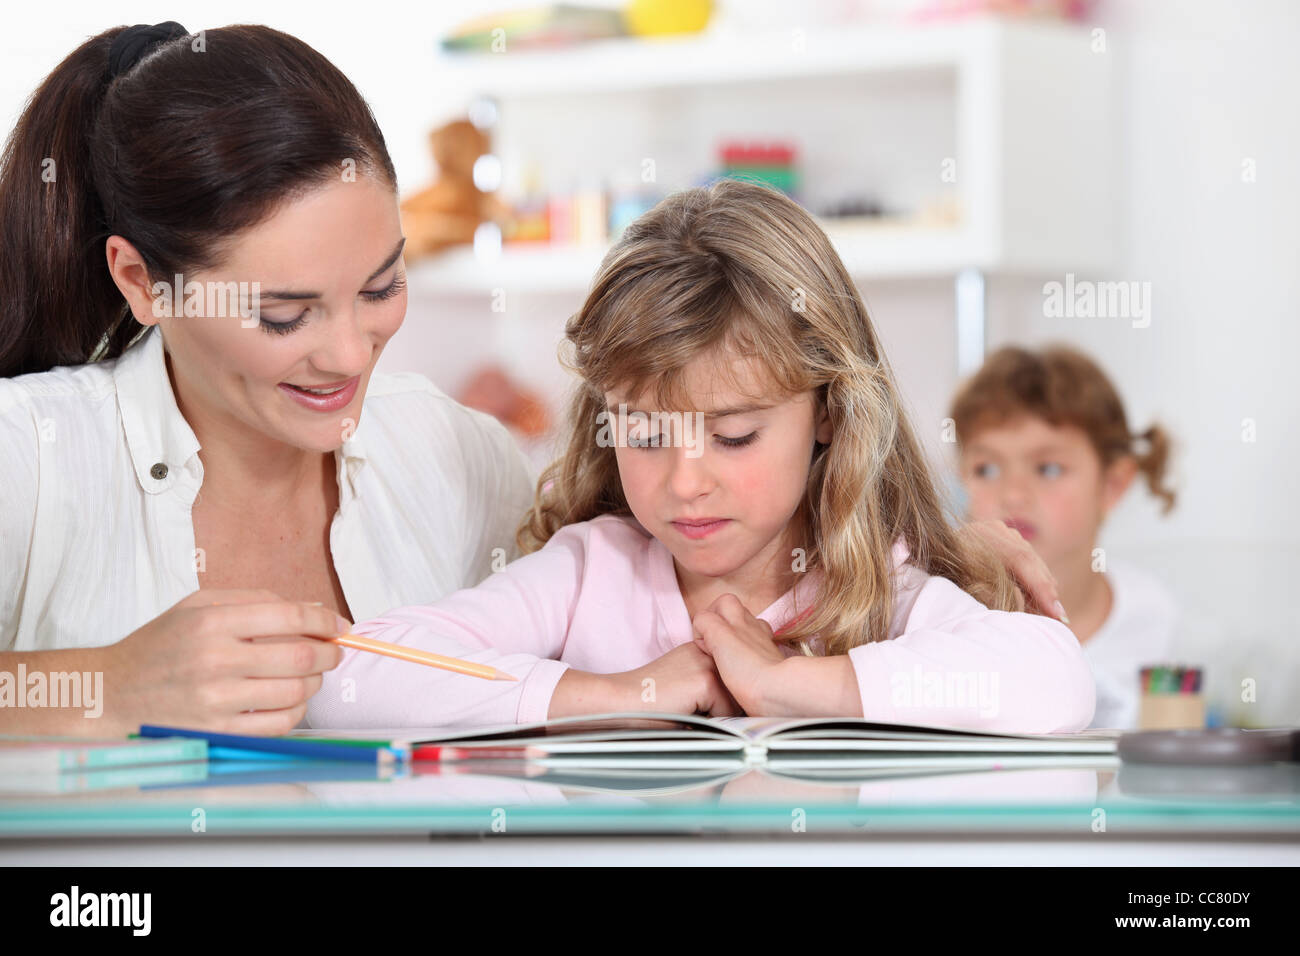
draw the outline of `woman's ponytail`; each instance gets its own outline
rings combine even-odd
[[[94,180],[92,147],[95,120],[108,86],[108,54],[113,40],[122,27],[89,39],[55,68],[29,99],[0,156],[0,330],[0,378],[86,361],[107,332],[116,325],[116,353],[140,327],[135,323],[118,322],[127,308],[105,265],[105,220]]]

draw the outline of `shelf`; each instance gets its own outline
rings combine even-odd
[[[413,294],[442,295],[489,293],[496,288],[538,293],[584,291],[590,284],[609,246],[603,245],[573,246],[540,244],[506,245],[496,258],[480,258],[468,247],[460,247],[412,264],[407,272]],[[860,279],[945,276],[976,263],[976,250],[966,230],[894,224],[848,224],[822,223],[851,275]]]
[[[638,157],[654,156],[680,180],[697,178],[708,162],[707,142],[717,127],[730,137],[784,137],[810,143],[808,169],[830,151],[866,157],[867,191],[888,180],[880,198],[887,208],[916,209],[947,191],[964,216],[959,227],[922,226],[875,220],[864,226],[832,219],[825,226],[850,273],[860,279],[954,276],[969,268],[992,274],[1046,275],[1106,271],[1115,260],[1111,57],[1093,51],[1091,29],[1079,24],[980,17],[954,23],[810,31],[799,46],[795,34],[713,35],[655,41],[618,39],[554,51],[438,55],[435,70],[440,88],[497,98],[502,107],[494,147],[510,171],[535,161],[545,170],[624,169]],[[426,296],[478,294],[496,289],[573,294],[587,288],[607,247],[507,246],[494,261],[479,260],[467,247],[412,266],[413,293]],[[838,192],[848,193],[858,171],[843,160],[826,164]],[[939,169],[951,157],[955,177],[939,182]],[[835,122],[807,122],[819,107]],[[873,74],[889,82],[852,82]]]
[[[888,74],[953,68],[1006,32],[1027,35],[1058,34],[1079,28],[1057,23],[1030,23],[978,17],[958,23],[917,26],[856,26],[837,31],[789,32],[650,39],[623,38],[598,41],[559,50],[492,53],[438,53],[434,69],[439,82],[499,98],[531,97],[735,83],[844,74]]]

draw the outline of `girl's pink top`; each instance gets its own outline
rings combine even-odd
[[[528,723],[545,719],[556,684],[569,666],[597,674],[634,670],[693,639],[692,623],[678,586],[671,553],[632,518],[608,515],[562,528],[544,547],[505,566],[477,586],[454,592],[435,604],[397,608],[352,628],[359,635],[488,664],[518,677],[518,682],[489,681],[349,649],[338,667],[326,673],[321,688],[310,700],[307,719],[311,726],[365,728]],[[910,552],[901,537],[892,549],[897,596],[889,640],[856,646],[848,653],[861,695],[862,715],[869,720],[1024,733],[1073,732],[1088,727],[1094,712],[1094,681],[1077,639],[1063,623],[1040,615],[989,610],[949,580],[926,573],[907,562]],[[820,575],[810,571],[795,587],[757,616],[777,630],[810,605]]]

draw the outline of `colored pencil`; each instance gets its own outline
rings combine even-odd
[[[455,761],[481,759],[534,759],[548,755],[544,748],[533,746],[470,747],[452,746],[418,745],[412,748],[411,758],[414,762],[437,761]]]
[[[1140,668],[1139,685],[1142,693],[1150,695],[1173,694],[1194,694],[1202,692],[1202,668],[1170,665],[1150,665]]]
[[[325,639],[346,647],[372,652],[393,658],[488,680],[518,681],[516,677],[485,664],[480,664],[416,649],[409,648],[351,634],[346,634],[337,637]]]
[[[297,757],[337,760],[357,761],[385,765],[400,761],[406,755],[396,749],[338,745],[333,743],[321,743],[308,739],[236,735],[150,725],[142,725],[139,732],[140,737],[184,737],[208,740],[210,754],[214,747],[232,751],[268,753]],[[248,755],[244,753],[221,753],[220,757],[246,759]]]

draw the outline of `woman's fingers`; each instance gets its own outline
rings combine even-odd
[[[276,710],[256,711],[236,714],[227,724],[227,729],[223,732],[253,736],[282,736],[291,732],[302,720],[306,712],[307,705],[305,701],[294,707]]]
[[[287,678],[255,678],[240,682],[236,704],[239,711],[258,710],[272,711],[291,708],[303,703],[321,687],[321,678],[318,674],[303,677]]]
[[[324,606],[276,600],[270,602],[238,603],[193,607],[185,612],[189,617],[187,629],[198,641],[190,659],[206,672],[236,677],[297,678],[331,669],[342,660],[342,647],[320,638],[333,637],[345,632],[349,626],[345,620]]]
[[[199,625],[201,633],[247,638],[283,635],[299,635],[319,637],[334,637],[347,632],[351,625],[333,611],[321,605],[281,601],[229,604],[194,609],[202,618]]]
[[[286,635],[280,638],[262,638],[242,641],[233,656],[238,676],[257,678],[296,678],[320,674],[337,666],[341,662],[343,650],[339,645],[317,639]]]
[[[1055,579],[1050,570],[1039,554],[1026,542],[1017,530],[1008,528],[1008,532],[1020,539],[1014,550],[1009,556],[1009,563],[1013,574],[1021,585],[1028,593],[1033,603],[1053,616],[1060,617],[1064,616],[1064,610],[1060,603]]]
[[[1018,583],[1028,594],[1030,603],[1050,615],[1061,619],[1068,624],[1068,619],[1060,603],[1056,580],[1039,554],[1024,538],[1019,531],[996,519],[987,519],[967,524],[968,532],[978,535],[1002,560]]]

